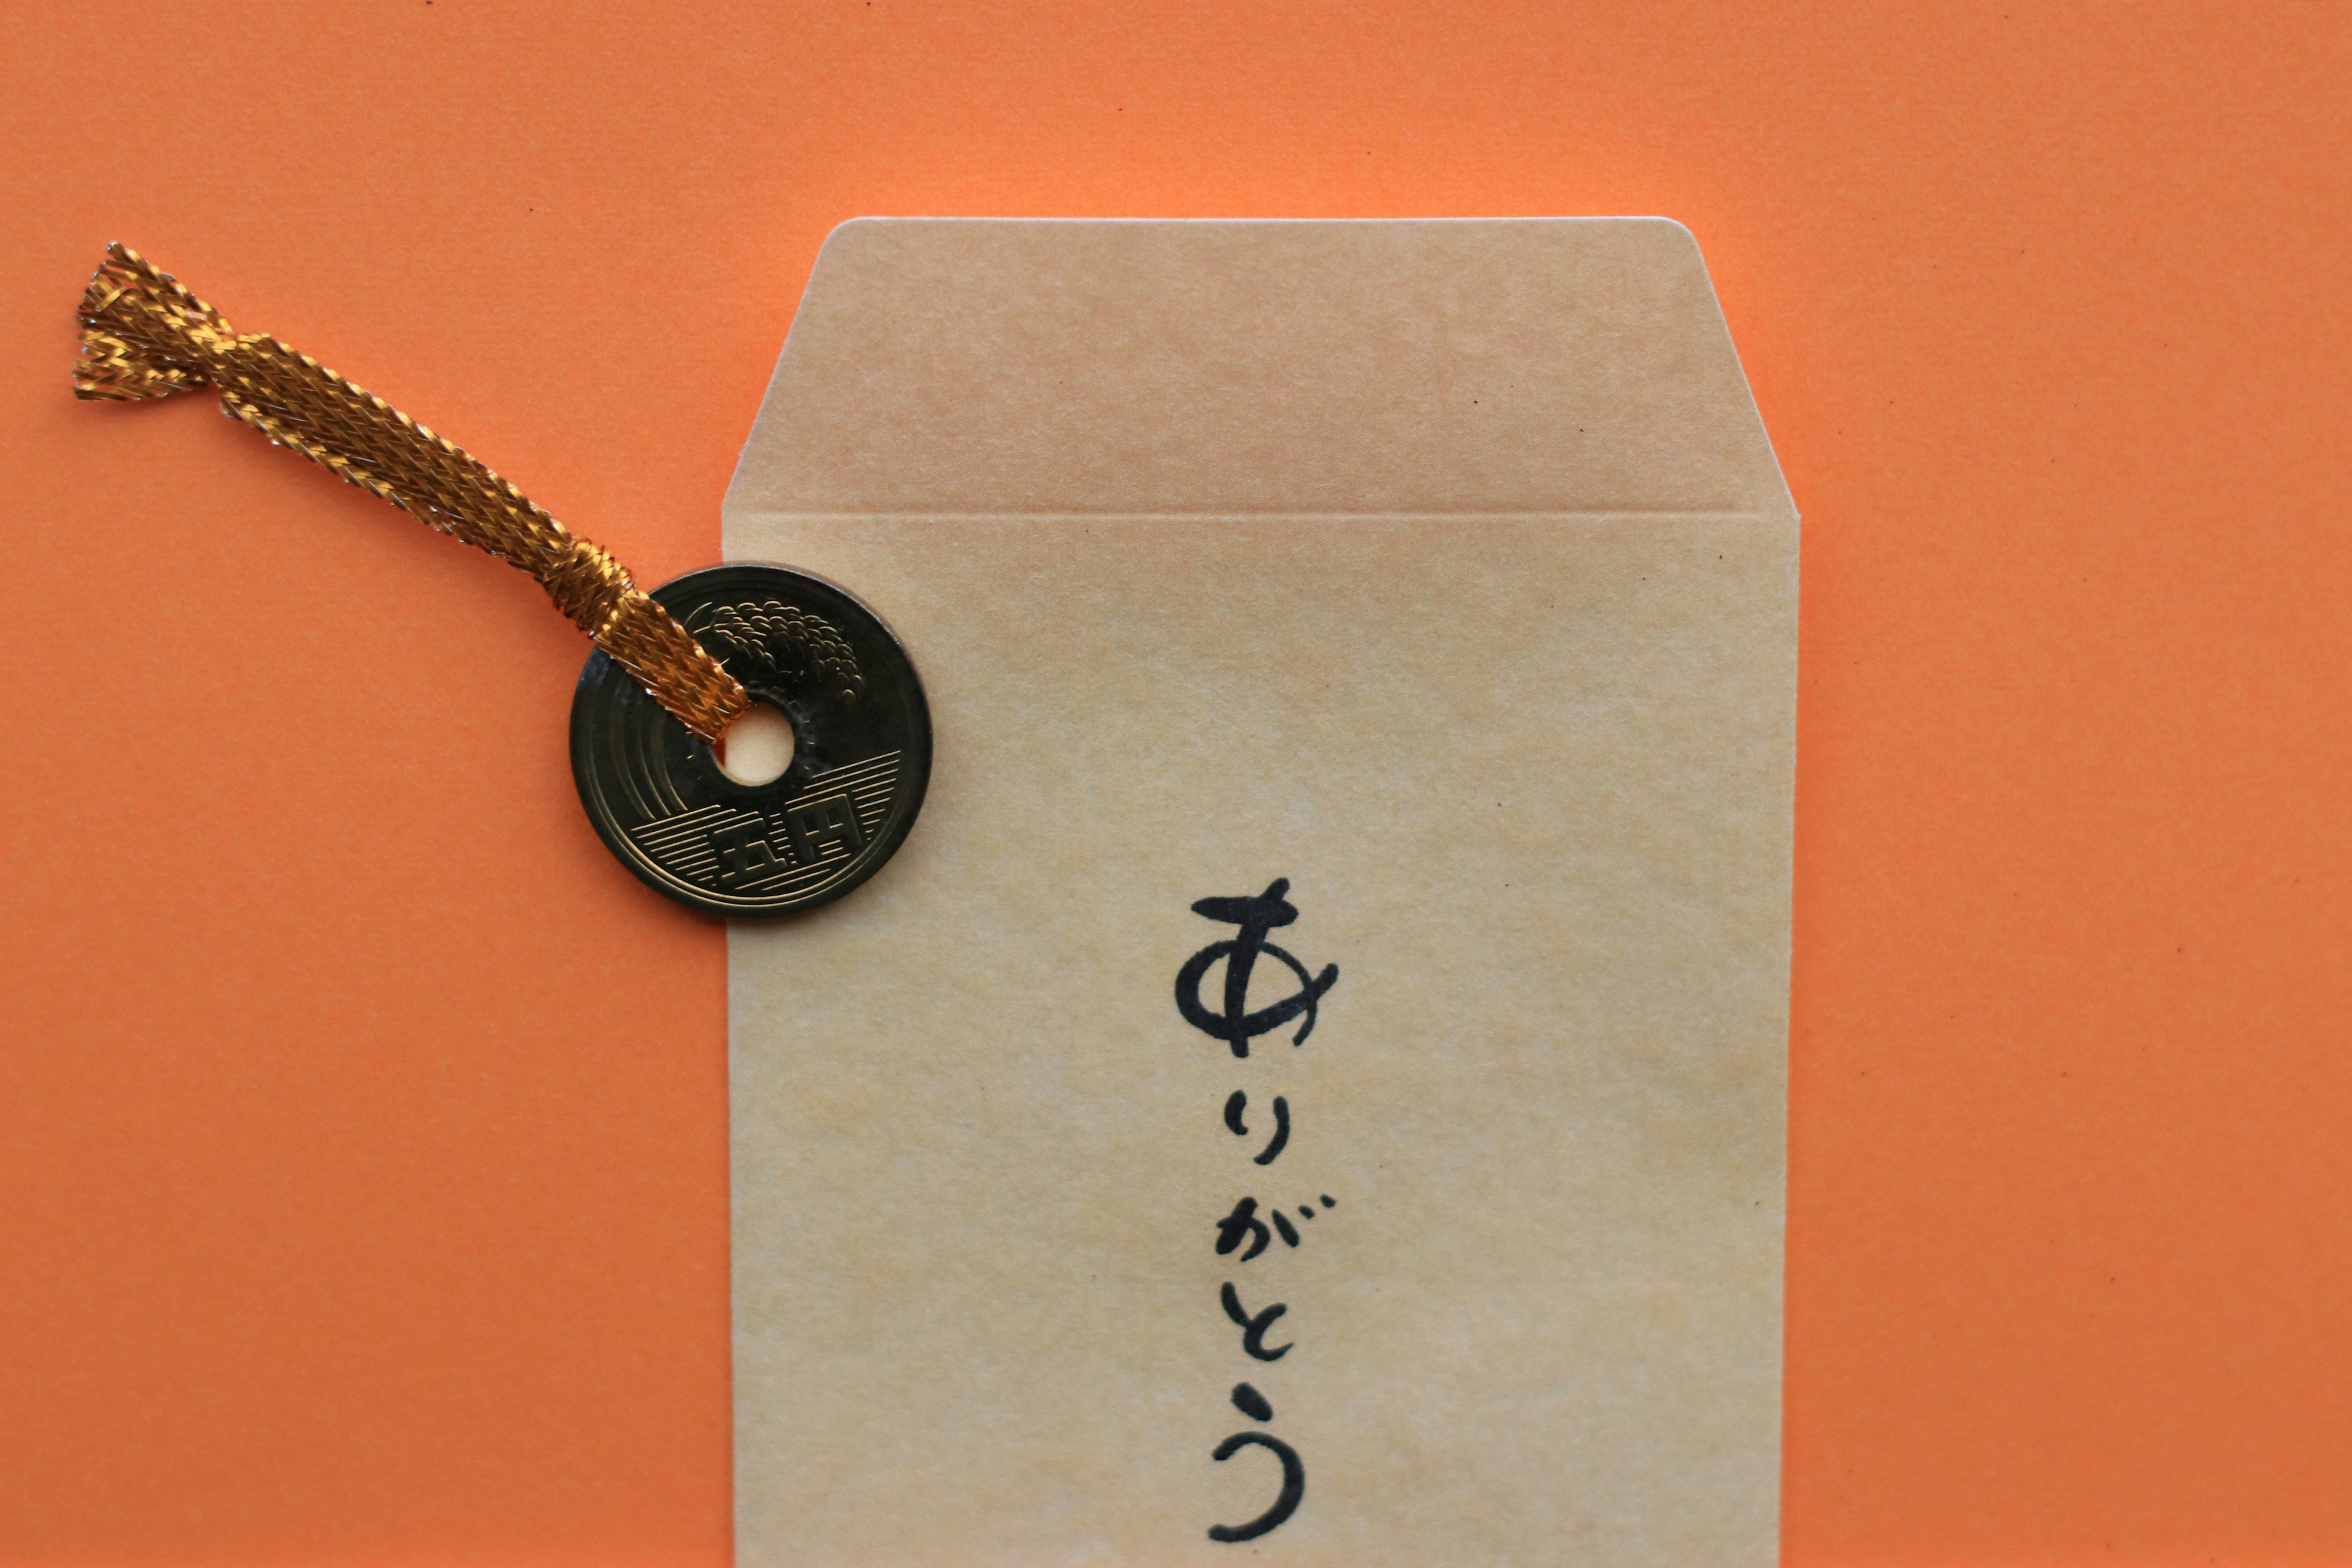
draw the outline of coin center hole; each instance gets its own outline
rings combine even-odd
[[[751,786],[764,785],[782,776],[791,765],[795,751],[795,736],[788,717],[772,705],[755,702],[733,721],[714,750],[719,768],[730,780]]]

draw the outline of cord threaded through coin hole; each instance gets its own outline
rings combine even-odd
[[[734,782],[749,786],[764,785],[782,776],[790,766],[795,752],[795,737],[789,719],[780,710],[767,703],[755,703],[734,721],[720,739],[714,752],[720,770]]]

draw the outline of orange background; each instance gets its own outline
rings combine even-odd
[[[128,409],[69,400],[70,309],[107,239],[140,246],[250,330],[273,331],[464,441],[653,583],[717,556],[719,500],[822,237],[853,214],[1171,215],[1669,214],[1696,232],[1806,523],[1789,1248],[1785,1554],[1790,1562],[2232,1563],[2352,1558],[2352,783],[2351,9],[2334,5],[1940,5],[828,4],[613,7],[410,0],[336,5],[16,5],[0,42],[0,513],[9,573],[0,783],[0,1560],[30,1563],[720,1563],[730,1553],[722,932],[647,894],[603,852],[572,795],[564,722],[583,647],[530,584],[218,418],[209,397]]]

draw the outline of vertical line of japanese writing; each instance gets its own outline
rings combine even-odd
[[[1286,950],[1265,940],[1270,931],[1297,922],[1299,911],[1286,900],[1288,879],[1277,879],[1259,895],[1202,899],[1191,907],[1195,914],[1237,929],[1232,938],[1212,942],[1189,958],[1177,975],[1174,995],[1180,1015],[1193,1027],[1227,1045],[1234,1060],[1247,1061],[1254,1038],[1297,1024],[1290,1044],[1302,1047],[1316,1027],[1320,1004],[1339,978],[1336,964],[1313,973]],[[1255,1427],[1232,1434],[1213,1451],[1212,1459],[1222,1463],[1246,1447],[1263,1447],[1280,1463],[1280,1489],[1267,1509],[1243,1524],[1210,1526],[1211,1541],[1241,1543],[1265,1535],[1289,1520],[1305,1499],[1305,1463],[1294,1447],[1263,1428],[1276,1417],[1272,1401],[1248,1380],[1235,1383],[1230,1401]],[[1301,1246],[1305,1226],[1338,1205],[1332,1195],[1318,1193],[1307,1201],[1269,1200],[1244,1194],[1215,1226],[1215,1254],[1233,1258],[1236,1274],[1279,1241],[1286,1250]],[[1234,1088],[1223,1103],[1223,1127],[1234,1138],[1261,1142],[1250,1163],[1271,1171],[1291,1142],[1294,1111],[1286,1096],[1275,1095],[1262,1114],[1254,1112],[1246,1089]],[[1289,1306],[1277,1300],[1253,1307],[1272,1289],[1247,1296],[1236,1279],[1227,1279],[1220,1289],[1221,1306],[1239,1332],[1239,1350],[1251,1362],[1276,1364],[1297,1348],[1295,1342],[1265,1342]],[[1248,1005],[1251,978],[1262,958],[1280,963],[1297,978],[1297,990],[1253,1012]],[[1202,1000],[1203,984],[1222,963],[1222,1007],[1213,1008]]]

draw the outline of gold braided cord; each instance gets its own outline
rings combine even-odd
[[[217,312],[128,247],[111,245],[81,302],[81,353],[73,382],[78,397],[102,400],[152,399],[208,385],[217,389],[227,413],[438,530],[527,571],[545,587],[557,606],[694,733],[713,742],[750,701],[740,685],[604,550],[571,532],[508,481],[451,442],[268,334],[238,334]]]

